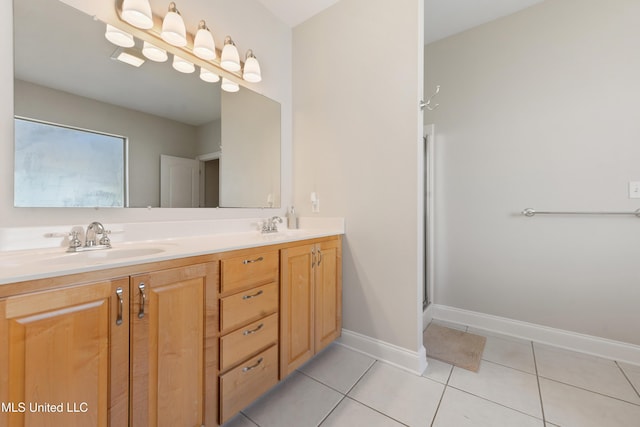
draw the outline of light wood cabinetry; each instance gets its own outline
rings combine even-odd
[[[10,297],[0,301],[0,383],[0,401],[3,407],[0,413],[0,425],[9,427],[20,426],[120,426],[128,424],[128,343],[129,339],[128,316],[128,279],[117,279]]]
[[[217,368],[210,355],[207,363],[206,356],[217,353],[217,296],[214,284],[208,283],[216,278],[216,263],[207,263],[137,275],[130,278],[132,300],[130,317],[131,321],[131,426],[187,426],[214,425],[216,419],[215,378],[217,374]]]
[[[118,267],[3,285],[0,289],[0,426],[97,426],[101,427],[212,426],[224,423],[339,336],[341,329],[341,237],[337,236],[122,267]]]
[[[284,378],[339,336],[341,332],[342,322],[342,282],[341,259],[341,241],[339,236],[315,243],[289,247],[281,250],[280,343],[280,379]]]
[[[277,346],[275,344],[257,355],[248,359],[242,364],[220,376],[220,389],[222,397],[220,407],[221,423],[226,421],[275,385],[278,381],[278,351]]]
[[[249,289],[238,293],[221,298],[221,315],[220,324],[222,334],[227,333],[244,325],[254,320],[260,319],[270,314],[278,312],[279,298],[278,282],[273,282],[268,284]]]
[[[178,426],[217,425],[218,326],[217,261],[171,268],[92,283],[72,284],[54,289],[13,296],[0,300],[0,401],[5,405],[0,412],[0,425],[5,426]]]
[[[263,393],[278,382],[278,320],[279,298],[279,252],[275,250],[265,251],[261,249],[235,251],[223,255],[221,260],[220,303],[220,424],[224,423]]]
[[[342,261],[341,240],[337,238],[324,242],[318,243],[314,286],[315,314],[315,329],[314,333],[315,353],[319,352],[341,335],[342,323]]]

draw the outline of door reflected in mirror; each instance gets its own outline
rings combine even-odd
[[[111,58],[117,48],[104,38],[105,24],[57,0],[20,0],[14,2],[15,61],[14,82],[14,110],[16,116],[111,135],[120,135],[128,141],[128,161],[123,188],[128,188],[128,205],[125,198],[124,206],[133,207],[161,207],[161,155],[198,160],[199,172],[196,207],[280,207],[280,104],[244,87],[235,94],[221,93],[219,83],[207,83],[199,79],[198,73],[186,74],[176,72],[171,66],[171,58],[165,63],[146,61],[139,69]],[[218,172],[203,161],[214,153],[218,154]],[[21,187],[15,186],[16,200],[23,200]],[[54,172],[50,171],[49,180],[61,179]],[[25,204],[40,206],[42,201],[33,200]],[[13,167],[9,159],[3,159],[6,168]],[[51,26],[49,22],[65,22],[63,26]],[[137,40],[134,49],[141,49],[142,43]],[[94,158],[86,162],[93,164],[100,161]],[[207,187],[218,185],[217,192]],[[105,206],[105,202],[93,206]]]

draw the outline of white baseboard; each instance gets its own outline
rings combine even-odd
[[[476,328],[546,344],[622,362],[640,365],[640,346],[578,333],[505,318],[441,305],[431,305],[430,315],[434,319],[470,326]]]
[[[342,334],[338,341],[339,344],[410,372],[415,374],[420,375],[424,372],[427,366],[426,351],[423,346],[416,352],[379,340],[351,331],[343,329]]]

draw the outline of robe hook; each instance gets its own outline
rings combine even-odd
[[[426,106],[427,110],[432,111],[439,107],[439,104],[436,104],[432,105],[432,101],[435,96],[439,93],[440,89],[440,85],[437,85],[434,93],[426,102],[422,101],[420,103],[420,107],[422,111]]]

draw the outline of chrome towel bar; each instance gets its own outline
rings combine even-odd
[[[523,216],[532,217],[536,215],[632,215],[640,218],[640,209],[630,212],[598,211],[537,211],[531,208],[527,208],[522,211]]]

